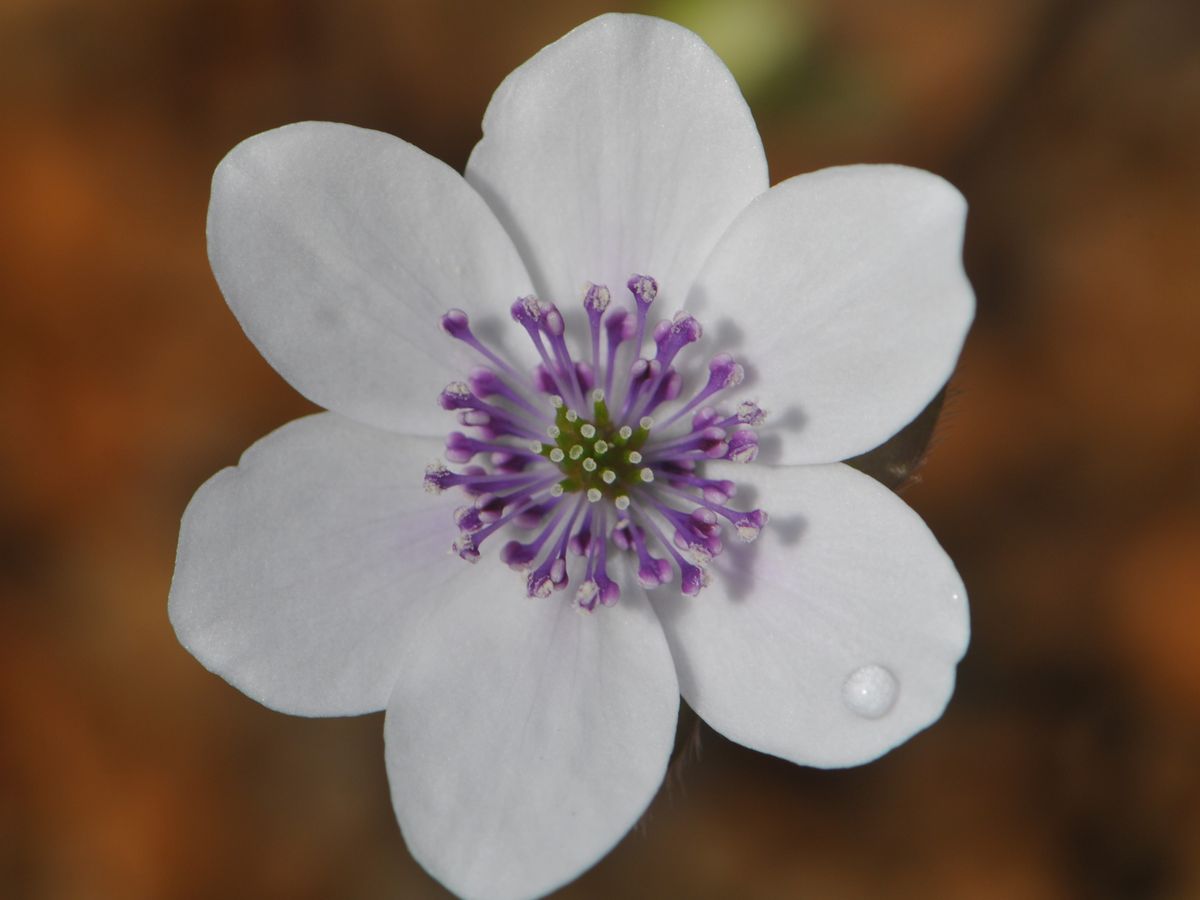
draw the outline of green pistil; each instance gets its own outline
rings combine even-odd
[[[619,497],[626,496],[632,487],[653,481],[653,473],[644,465],[640,448],[646,443],[653,422],[645,417],[635,429],[629,426],[618,427],[612,421],[603,397],[597,392],[593,399],[593,421],[587,421],[559,401],[555,403],[555,424],[547,429],[547,438],[535,447],[540,454],[559,467],[564,477],[559,483],[564,492],[585,492],[592,503],[606,498],[615,503]]]

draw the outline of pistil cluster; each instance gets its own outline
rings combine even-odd
[[[446,442],[446,460],[465,467],[456,472],[439,463],[427,468],[424,484],[431,492],[460,487],[472,501],[454,512],[460,535],[453,548],[464,560],[477,561],[484,542],[501,530],[515,534],[498,553],[508,566],[526,573],[528,595],[545,598],[569,585],[569,556],[582,560],[576,600],[583,610],[616,603],[621,590],[608,571],[618,553],[635,559],[639,584],[649,589],[672,581],[678,571],[682,593],[694,595],[709,581],[708,563],[722,551],[722,524],[729,523],[740,541],[754,541],[768,518],[763,510],[739,511],[726,505],[736,492],[734,482],[704,478],[702,462],[718,458],[747,464],[756,458],[763,411],[749,400],[724,413],[708,401],[743,381],[743,369],[726,353],[710,360],[707,380],[682,404],[683,376],[674,364],[679,352],[702,337],[700,322],[686,312],[658,323],[651,333],[655,355],[643,358],[649,310],[659,292],[655,279],[637,274],[627,282],[634,309],[612,307],[609,289],[591,284],[582,300],[589,325],[589,355],[576,360],[566,343],[564,318],[555,306],[532,297],[519,298],[511,307],[512,318],[526,331],[541,361],[531,373],[522,372],[475,335],[465,313],[454,309],[442,316],[442,330],[476,350],[483,362],[465,381],[447,385],[438,401],[474,433],[450,432]]]

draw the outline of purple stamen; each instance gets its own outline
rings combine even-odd
[[[691,400],[662,423],[663,428],[668,426],[694,409],[710,397],[722,391],[740,384],[744,379],[744,369],[728,354],[720,354],[709,361],[709,377],[704,387]]]
[[[752,542],[768,521],[768,514],[763,510],[757,509],[746,512],[732,509],[724,506],[720,503],[696,496],[677,488],[670,488],[674,493],[683,496],[728,520],[738,531],[739,538],[746,542]]]
[[[553,590],[561,590],[566,587],[568,580],[566,552],[573,525],[585,501],[581,498],[575,506],[552,551],[538,568],[527,577],[527,590],[529,597],[547,598]]]
[[[490,432],[487,437],[509,435],[534,439],[539,438],[542,425],[513,410],[508,410],[480,399],[465,382],[454,382],[447,386],[439,396],[439,403],[444,410],[461,410],[459,420],[464,426],[485,428]]]
[[[533,451],[493,441],[486,441],[474,439],[459,432],[452,432],[447,436],[445,456],[450,462],[463,463],[470,461],[476,454],[493,452],[509,454],[519,454],[527,456],[534,456],[539,455]]]
[[[675,400],[679,395],[682,389],[682,376],[673,368],[666,373],[665,377],[660,378],[660,382],[652,398],[640,412],[640,415],[648,415],[656,411],[662,404]]]
[[[699,340],[703,334],[703,330],[699,322],[689,314],[680,311],[672,320],[663,320],[655,330],[654,339],[657,346],[657,358],[664,367],[668,367],[682,348]]]
[[[762,510],[743,512],[724,506],[736,493],[733,482],[706,478],[698,467],[710,458],[752,463],[760,447],[754,427],[763,422],[763,410],[747,400],[731,412],[710,404],[715,395],[742,382],[742,367],[725,353],[711,359],[707,381],[680,405],[686,379],[674,361],[704,333],[698,320],[683,312],[653,328],[654,355],[644,356],[648,313],[659,292],[655,279],[637,274],[627,281],[634,308],[609,309],[613,298],[603,285],[590,284],[582,300],[589,327],[583,341],[587,361],[573,357],[565,320],[555,305],[525,296],[511,305],[512,318],[527,332],[541,362],[528,373],[520,373],[473,335],[466,314],[454,309],[441,319],[447,334],[473,347],[490,364],[471,371],[467,383],[453,382],[438,397],[440,407],[453,411],[473,436],[451,431],[446,442],[446,459],[463,465],[478,457],[485,465],[467,465],[458,473],[438,463],[427,470],[424,483],[431,492],[461,488],[473,501],[453,511],[460,535],[453,548],[464,560],[477,561],[483,541],[506,527],[531,532],[533,537],[509,540],[498,553],[503,562],[528,573],[526,584],[530,596],[547,597],[569,584],[572,563],[581,569],[575,603],[585,612],[616,603],[621,589],[607,571],[610,550],[634,563],[640,584],[649,589],[670,582],[677,568],[683,594],[696,594],[709,579],[704,566],[724,549],[722,529],[731,524],[742,540],[753,540],[767,521]],[[690,432],[669,434],[667,428],[690,414]]]
[[[471,467],[463,473],[456,473],[439,464],[427,466],[424,479],[426,491],[433,493],[438,493],[449,488],[458,486],[463,487],[468,494],[499,490],[526,485],[538,481],[537,475],[515,476],[504,473],[488,474],[480,467]]]
[[[669,562],[651,554],[647,546],[643,529],[634,524],[630,518],[623,517],[617,528],[623,531],[626,545],[625,549],[632,546],[639,560],[638,579],[642,587],[648,589],[669,582],[672,574]]]
[[[675,560],[681,574],[681,590],[685,595],[694,596],[708,583],[708,577],[706,571],[700,566],[686,559],[665,536],[659,527],[645,514],[641,518]],[[664,559],[659,563],[667,563]],[[669,564],[666,565],[669,573]]]
[[[636,322],[629,315],[626,309],[617,309],[608,315],[605,325],[607,340],[607,352],[605,382],[604,388],[606,396],[612,397],[614,377],[616,370],[616,357],[621,344],[632,339],[636,331]],[[634,347],[640,347],[640,343]]]
[[[633,410],[642,394],[651,383],[656,383],[661,371],[661,364],[658,360],[640,359],[634,361],[630,369],[629,385],[624,405],[619,418],[623,421],[630,421]]]
[[[491,370],[483,367],[478,367],[471,372],[468,379],[468,384],[475,395],[482,398],[498,396],[529,412],[540,421],[551,421],[544,408],[540,408],[531,403],[520,393],[515,390]]]
[[[733,481],[723,480],[711,480],[685,474],[672,474],[667,480],[667,484],[673,486],[686,485],[699,488],[706,499],[713,502],[722,503],[730,499],[736,491],[736,486]]]
[[[500,556],[501,560],[512,568],[519,571],[528,569],[540,554],[542,548],[556,530],[566,513],[566,508],[559,510],[557,514],[546,524],[539,535],[533,540],[527,543],[522,543],[515,540],[509,542],[501,549]]]
[[[708,561],[722,553],[723,546],[720,536],[720,526],[717,514],[706,508],[699,508],[689,514],[660,502],[651,505],[660,515],[675,527],[674,543],[679,549],[691,552]]]
[[[566,382],[562,380],[542,338],[542,331],[547,328],[547,319],[562,326],[561,316],[552,305],[543,306],[535,297],[529,296],[516,300],[510,308],[512,318],[524,327],[541,359],[545,371],[553,381],[558,394],[565,397],[571,396],[566,387]]]
[[[513,366],[480,341],[470,329],[468,316],[463,310],[453,309],[442,316],[441,326],[445,332],[456,339],[463,341],[507,374],[520,381],[522,377]]]
[[[758,457],[759,443],[757,433],[749,429],[744,428],[734,431],[728,438],[728,451],[725,458],[737,463],[751,463]]]
[[[583,303],[588,317],[591,340],[591,364],[594,371],[600,367],[600,326],[601,320],[611,301],[611,294],[605,285],[589,284]]]
[[[698,451],[704,456],[711,459],[723,458],[728,451],[727,433],[724,429],[714,426],[710,426],[703,429],[664,443],[648,444],[646,450],[657,455],[668,455],[679,457]]]

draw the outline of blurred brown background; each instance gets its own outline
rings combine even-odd
[[[644,824],[563,897],[817,898],[1200,898],[1200,3],[1145,0],[676,1],[622,7],[669,16],[699,31],[729,62],[758,118],[775,180],[833,163],[894,160],[935,170],[957,183],[972,204],[966,254],[980,309],[922,480],[905,493],[957,560],[971,595],[975,637],[952,706],[939,725],[868,768],[838,772],[807,771],[742,749],[705,730],[700,755],[659,797]],[[509,70],[570,27],[610,7],[580,0],[507,4],[404,0],[9,0],[0,6],[0,199],[0,896],[22,898],[445,897],[406,854],[391,813],[382,766],[381,717],[302,721],[266,711],[207,673],[174,642],[165,607],[179,516],[193,489],[262,434],[309,409],[261,360],[227,311],[207,268],[203,233],[209,176],[220,157],[243,137],[295,119],[329,119],[392,131],[462,169],[491,91]]]

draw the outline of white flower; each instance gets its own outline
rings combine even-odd
[[[966,206],[956,190],[932,174],[896,166],[850,166],[792,178],[769,189],[763,151],[749,111],[726,68],[692,32],[658,19],[608,14],[573,31],[511,74],[494,95],[464,178],[401,139],[344,125],[303,122],[259,135],[234,148],[215,173],[208,227],[210,259],[223,293],[249,337],[290,384],[330,412],[298,420],[267,436],[200,488],[184,515],[169,613],[181,641],[203,664],[264,705],[298,715],[346,715],[386,709],[386,761],[397,816],[412,854],[447,887],[467,897],[517,898],[546,892],[577,876],[610,849],[640,816],[660,784],[671,748],[680,693],[712,727],[744,745],[810,766],[841,767],[872,760],[938,718],[968,638],[965,592],[953,566],[918,517],[879,484],[838,462],[883,442],[918,413],[952,373],[974,301],[959,260]],[[655,362],[634,362],[631,348],[651,302],[669,321],[646,329]],[[458,472],[427,464],[443,455],[490,463]],[[538,545],[503,544],[521,522]],[[475,437],[444,437],[456,427],[476,427]],[[613,422],[595,417],[603,395]],[[500,558],[529,571],[515,577]]]

